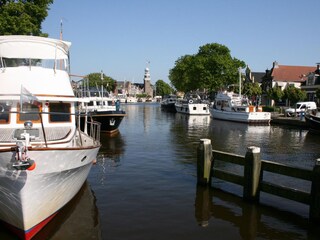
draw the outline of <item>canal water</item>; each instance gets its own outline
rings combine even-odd
[[[180,239],[184,240],[229,239],[320,239],[320,228],[308,222],[308,206],[261,193],[261,203],[253,205],[244,202],[241,197],[242,189],[238,186],[215,180],[212,188],[198,187],[196,183],[196,151],[200,138],[208,138],[212,140],[213,149],[243,155],[249,146],[261,147],[261,159],[312,169],[316,159],[320,157],[320,137],[303,130],[281,126],[250,126],[243,124],[214,120],[207,116],[189,116],[163,112],[158,103],[141,103],[122,105],[128,115],[121,124],[119,134],[111,137],[102,136],[102,146],[97,163],[93,166],[86,183],[78,194],[34,239],[42,239],[59,240],[63,239],[144,240]],[[310,189],[310,185],[305,181],[298,182],[275,175],[268,175],[269,180],[305,190]],[[17,239],[0,226],[0,239]],[[234,167],[235,172],[242,170]]]

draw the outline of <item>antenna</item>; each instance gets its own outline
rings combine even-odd
[[[63,21],[61,17],[60,24],[60,40],[64,39],[63,38]]]

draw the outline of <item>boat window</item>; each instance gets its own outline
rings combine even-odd
[[[93,100],[92,102],[91,100],[88,104],[88,106],[94,106]]]
[[[38,59],[18,58],[2,58],[1,66],[4,67],[10,67],[29,66],[34,66],[52,69],[54,68],[62,70],[67,70],[68,66],[68,63],[66,59],[57,59],[59,60],[51,59]]]
[[[29,103],[23,103],[22,108],[21,110],[20,105],[19,103],[18,106],[18,123],[22,123],[26,121],[38,122],[39,124],[41,120],[39,112],[40,112],[40,105],[37,105]]]
[[[52,122],[70,122],[71,120],[71,114],[70,116],[71,108],[71,104],[69,103],[50,103],[49,108],[49,112],[52,114],[49,114],[49,121]]]
[[[10,121],[10,114],[11,106],[7,106],[6,103],[2,102],[0,102],[0,124],[8,124]]]

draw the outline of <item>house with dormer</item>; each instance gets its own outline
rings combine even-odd
[[[316,96],[316,92],[319,88],[320,90],[320,63],[318,63],[317,66],[316,70],[312,72],[309,72],[306,76],[306,81],[301,85],[301,89],[305,91],[307,94],[307,100],[309,101],[313,101],[318,102],[319,100]]]
[[[278,87],[283,90],[289,86],[293,86],[297,88],[301,88],[301,86],[305,83],[307,79],[307,75],[311,72],[316,72],[316,66],[298,66],[280,65],[276,60],[270,70],[267,69],[265,74],[262,78],[262,82],[261,86],[264,93],[265,93],[271,88]],[[268,105],[272,105],[270,100],[266,94],[263,94],[262,99],[262,104]]]

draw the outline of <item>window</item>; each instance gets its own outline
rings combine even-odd
[[[22,108],[21,110],[20,108],[20,104],[18,104],[18,123],[25,122],[25,121],[40,122],[41,121],[39,111],[40,113],[40,106],[29,103],[23,103]]]
[[[0,124],[8,124],[10,121],[10,114],[11,106],[7,106],[6,103],[2,102],[0,102]]]
[[[49,108],[49,112],[52,114],[49,114],[49,121],[52,122],[70,122],[71,120],[71,114],[70,116],[71,109],[70,111],[71,106],[70,103],[64,103],[60,102],[62,103],[50,103]]]

